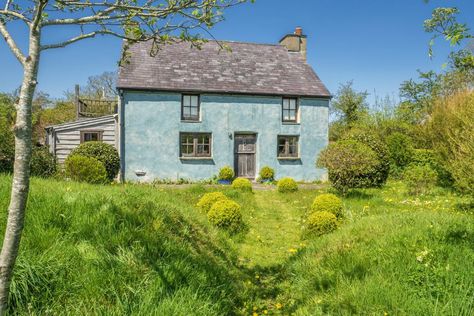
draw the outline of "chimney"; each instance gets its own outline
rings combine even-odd
[[[303,35],[303,29],[300,27],[296,27],[296,28],[293,34],[289,34],[284,36],[280,41],[280,44],[284,46],[291,52],[300,52],[304,59],[306,60],[307,50],[307,39],[306,35]]]

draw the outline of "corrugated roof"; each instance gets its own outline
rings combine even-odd
[[[194,48],[188,43],[178,43],[166,45],[159,50],[156,56],[150,56],[151,42],[143,42],[132,45],[130,49],[130,63],[120,67],[117,88],[128,89],[139,89],[231,93],[309,96],[330,97],[330,93],[311,67],[306,62],[299,52],[289,52],[285,46],[234,42],[210,41],[203,44],[201,49]],[[222,49],[221,44],[227,45],[231,51]]]

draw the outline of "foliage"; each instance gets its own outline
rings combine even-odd
[[[277,182],[277,186],[278,192],[283,193],[295,192],[298,191],[298,185],[295,180],[289,177],[284,177]]]
[[[261,180],[268,180],[273,181],[275,176],[275,172],[274,169],[268,166],[263,166],[265,167],[262,167],[259,173],[259,176]]]
[[[107,173],[105,168],[102,162],[97,159],[92,157],[84,156],[77,154],[69,155],[65,161],[65,175],[73,181],[84,182],[95,184],[103,184],[107,183]]]
[[[209,212],[209,211],[213,205],[213,204],[219,200],[226,199],[228,199],[226,195],[225,195],[221,192],[211,192],[203,195],[200,199],[196,205],[199,209],[200,209],[205,213]]]
[[[234,177],[235,176],[234,171],[230,166],[223,166],[219,171],[218,179],[221,180],[226,180],[231,181]]]
[[[321,194],[316,197],[313,202],[311,208],[313,212],[329,212],[333,214],[338,218],[341,218],[343,215],[343,206],[342,202],[340,198],[333,194]]]
[[[367,113],[367,108],[368,108],[366,99],[368,94],[365,92],[358,92],[353,89],[353,82],[348,82],[341,85],[338,90],[334,99],[331,103],[331,109],[334,114],[338,117],[340,121],[347,125],[351,126],[358,121]]]
[[[234,179],[232,183],[232,188],[239,190],[248,192],[252,192],[252,184],[249,179],[239,177],[239,178]]]
[[[120,159],[117,151],[112,145],[101,142],[92,142],[86,142],[77,147],[72,151],[70,155],[79,155],[96,158],[98,160],[104,165],[107,172],[107,177],[111,182],[117,176],[120,166]]]
[[[4,172],[9,173],[13,171],[14,157],[14,136],[10,126],[0,119],[0,173]]]
[[[371,180],[370,178],[371,185],[381,186],[385,183],[388,177],[390,169],[389,154],[388,149],[386,145],[383,141],[374,131],[367,127],[352,128],[344,137],[344,139],[349,140],[354,140],[366,145],[375,152],[378,158],[378,162],[373,173],[371,173]]]
[[[47,147],[41,146],[43,147],[33,147],[32,151],[32,155],[30,163],[30,173],[32,176],[43,177],[48,177],[53,176],[56,172],[56,160],[53,154],[50,153]]]
[[[432,189],[436,184],[437,180],[437,175],[436,171],[432,169],[429,165],[425,164],[426,165],[412,165],[407,168],[404,172],[404,179],[407,189],[408,193],[411,195],[416,195],[430,193]]]
[[[395,132],[386,137],[385,141],[387,145],[389,152],[390,160],[391,168],[390,166],[391,171],[396,170],[401,170],[407,166],[412,160],[414,150],[412,141],[410,137],[405,134],[399,132]]]
[[[338,224],[336,216],[332,213],[327,211],[317,211],[310,214],[307,220],[307,234],[310,235],[320,236],[331,232],[337,229]]]
[[[233,201],[229,199],[222,199],[215,202],[208,213],[208,219],[211,224],[217,227],[227,229],[234,231],[239,229],[242,223],[242,216],[240,210],[240,205]]]
[[[474,122],[472,118],[474,117],[474,93],[470,91],[462,93],[456,94],[448,98],[443,98],[439,100],[435,108],[428,128],[430,132],[432,144],[434,149],[441,159],[442,163],[452,176],[456,188],[463,192],[474,194]]]
[[[42,110],[40,116],[40,125],[43,129],[48,126],[53,125],[60,124],[76,120],[77,111],[75,106],[73,102],[62,101],[58,101],[53,107],[47,108]]]
[[[352,140],[343,140],[331,144],[321,152],[317,162],[317,166],[327,168],[330,182],[337,190],[345,194],[352,188],[359,188],[379,186],[379,175],[378,171],[382,163],[379,159],[377,154],[368,146],[360,142]]]

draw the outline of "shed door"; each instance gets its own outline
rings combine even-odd
[[[236,175],[239,177],[251,178],[255,178],[256,158],[256,134],[251,134],[239,135],[237,134],[234,141],[235,155],[234,161],[235,165]]]

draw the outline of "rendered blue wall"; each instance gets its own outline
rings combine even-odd
[[[210,178],[218,173],[219,169],[226,165],[234,166],[233,141],[233,134],[241,132],[257,133],[256,171],[266,165],[275,169],[277,178],[289,176],[297,180],[308,181],[325,179],[326,174],[325,170],[315,168],[315,161],[318,154],[328,144],[328,99],[304,98],[299,99],[300,111],[300,124],[283,124],[281,118],[281,97],[201,94],[201,123],[181,122],[181,94],[177,93],[124,91],[121,115],[122,123],[122,165],[125,180],[138,181],[151,181],[164,178],[175,180],[181,178],[196,180]],[[182,160],[179,156],[179,132],[212,132],[212,160]],[[299,135],[300,160],[277,160],[277,135]],[[145,171],[145,176],[137,176],[136,171]]]

